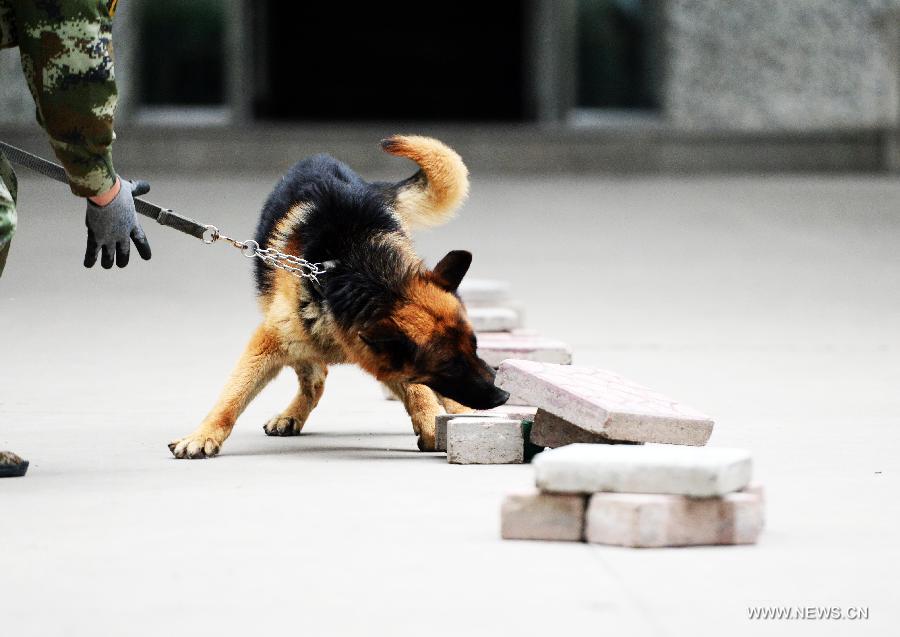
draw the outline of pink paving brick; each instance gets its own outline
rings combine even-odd
[[[752,487],[744,491],[711,498],[692,498],[684,496],[652,494],[598,493],[591,496],[586,515],[585,539],[591,543],[633,547],[663,547],[734,544],[752,544],[756,542],[764,526],[764,501],[761,487]]]
[[[579,495],[546,494],[536,492],[510,495],[504,500],[501,511],[501,536],[505,539],[532,540],[581,541],[583,537],[586,505],[586,497]]]
[[[519,360],[506,360],[501,365],[494,383],[529,404],[536,406],[586,430],[601,434],[613,439],[637,442],[653,442],[700,446],[707,442],[712,432],[714,423],[710,417],[694,409],[609,371],[582,366],[565,365]]]

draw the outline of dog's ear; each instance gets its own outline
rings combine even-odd
[[[472,253],[462,250],[455,250],[450,252],[440,260],[433,270],[435,277],[436,283],[449,292],[455,292],[469,268],[472,261]]]

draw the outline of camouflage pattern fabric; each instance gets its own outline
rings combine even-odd
[[[24,73],[36,105],[37,120],[49,135],[54,152],[66,170],[73,194],[84,197],[99,194],[112,188],[116,178],[110,148],[114,139],[113,118],[117,100],[111,38],[112,19],[117,0],[0,0],[0,47],[19,46]]]
[[[17,218],[15,208],[17,193],[17,180],[12,168],[4,155],[0,152],[0,276],[2,274],[10,247],[10,243],[15,230]]]

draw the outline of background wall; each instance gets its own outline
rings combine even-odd
[[[163,5],[144,0],[130,0],[119,7],[114,30],[120,96],[117,129],[141,140],[138,156],[152,169],[178,159],[186,170],[239,161],[250,155],[278,167],[299,152],[292,140],[319,145],[323,139],[355,149],[354,161],[366,163],[372,136],[402,130],[426,130],[459,144],[482,170],[556,171],[879,170],[900,168],[897,131],[900,73],[900,0],[522,0],[510,3],[511,11],[485,14],[481,31],[452,27],[462,35],[431,47],[415,45],[414,21],[407,18],[401,39],[372,57],[373,40],[354,36],[372,29],[371,20],[342,21],[340,56],[329,55],[327,45],[334,20],[297,6],[290,15],[291,33],[318,33],[323,57],[307,54],[294,62],[283,30],[284,12],[273,2],[222,0],[184,6],[186,12],[203,21],[207,35],[224,44],[219,56],[211,56],[189,23],[172,32],[180,47],[154,46],[153,26]],[[448,97],[471,94],[501,104],[490,92],[472,90],[479,80],[477,57],[494,59],[489,33],[502,33],[522,43],[516,54],[521,81],[500,85],[507,107],[456,109]],[[0,132],[13,143],[29,135],[42,139],[33,124],[33,107],[20,71],[17,51],[0,51]],[[384,78],[368,84],[362,96],[346,92],[346,83],[329,90],[321,80],[304,84],[312,58],[331,76],[330,63]],[[196,73],[218,73],[221,87],[217,103],[196,104]],[[423,107],[399,109],[383,98],[399,80]],[[408,61],[430,57],[462,71],[451,78],[426,72],[438,66]],[[333,104],[305,110],[294,105],[317,99],[316,90],[326,91]],[[206,50],[205,63],[180,64],[193,46]],[[427,42],[433,18],[423,14],[420,38]],[[456,14],[478,11],[474,0],[461,0]],[[212,18],[220,20],[219,35],[207,33]],[[160,136],[159,128],[179,128],[178,135]],[[271,132],[274,127],[299,129],[298,133]],[[243,152],[236,155],[227,145],[237,143]],[[226,135],[210,129],[231,126]],[[471,77],[473,86],[460,86]]]

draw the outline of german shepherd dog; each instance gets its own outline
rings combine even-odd
[[[256,261],[256,284],[263,317],[213,409],[193,433],[168,445],[176,458],[203,458],[216,456],[245,407],[284,366],[291,366],[298,376],[298,392],[286,409],[263,425],[267,435],[297,436],[322,395],[328,365],[354,362],[388,387],[405,405],[421,450],[434,450],[435,416],[443,411],[455,413],[495,407],[507,401],[509,394],[493,385],[494,371],[476,355],[476,339],[456,290],[471,263],[472,255],[465,251],[451,251],[430,271],[413,251],[409,234],[412,228],[437,225],[450,219],[468,194],[468,172],[459,155],[438,140],[416,136],[396,136],[381,142],[386,153],[411,159],[421,168],[411,177],[397,183],[368,183],[344,164],[327,155],[317,155],[296,163],[278,184],[263,207],[255,238],[259,246],[292,254],[328,267],[317,283]]]

